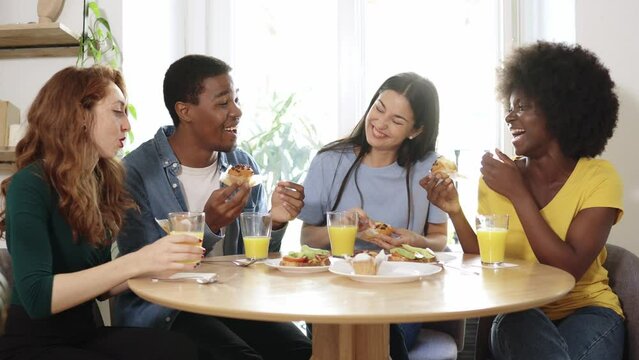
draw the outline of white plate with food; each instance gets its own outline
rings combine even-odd
[[[287,273],[314,273],[327,271],[329,268],[329,266],[314,266],[310,265],[304,266],[296,266],[280,265],[282,258],[278,258],[276,259],[267,259],[263,263],[272,268],[278,269],[280,271]]]
[[[342,260],[335,260],[331,265],[328,270],[333,273],[338,275],[345,276],[356,281],[370,283],[398,283],[409,282],[419,280],[427,276],[435,274],[442,270],[441,266],[425,263],[401,262],[385,261],[380,264],[376,275],[360,275],[356,274],[352,266],[348,261]]]

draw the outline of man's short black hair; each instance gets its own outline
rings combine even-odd
[[[208,78],[227,74],[233,69],[222,60],[210,56],[200,55],[187,55],[171,64],[165,74],[163,86],[164,101],[175,126],[179,126],[180,120],[175,109],[175,104],[179,101],[198,105],[198,97],[203,90],[203,81]]]

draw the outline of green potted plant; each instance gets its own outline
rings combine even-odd
[[[321,146],[315,127],[305,117],[294,114],[295,100],[295,95],[291,94],[282,100],[276,93],[273,96],[269,110],[273,118],[268,128],[264,128],[258,124],[253,128],[253,133],[245,140],[240,141],[240,148],[251,153],[266,175],[266,188],[269,192],[273,190],[275,183],[281,179],[300,182],[305,175],[310,164],[312,157]]]
[[[100,64],[121,70],[122,62],[122,53],[117,41],[113,35],[108,20],[103,16],[98,4],[97,0],[84,0],[83,5],[83,26],[79,49],[76,62],[76,66],[83,67],[95,64]],[[134,120],[137,119],[137,112],[135,106],[129,102],[128,107],[128,113]],[[127,133],[128,144],[133,143],[134,139],[133,130]]]
[[[83,11],[83,28],[80,43],[79,52],[77,58],[76,65],[81,67],[93,64],[105,64],[117,69],[121,69],[122,59],[122,54],[119,46],[111,31],[110,25],[107,19],[102,16],[97,0],[84,0]]]

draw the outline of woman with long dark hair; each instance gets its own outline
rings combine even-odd
[[[329,248],[329,240],[326,228],[326,212],[340,210],[356,210],[360,215],[360,229],[355,249],[388,249],[405,244],[439,251],[445,249],[447,234],[446,214],[428,202],[425,190],[419,185],[419,181],[428,174],[438,156],[435,152],[439,121],[439,104],[437,91],[432,82],[415,73],[401,73],[387,79],[374,94],[364,115],[348,137],[335,141],[322,148],[312,162],[304,184],[305,190],[305,205],[298,217],[304,222],[300,242],[314,247]],[[396,233],[392,236],[379,234],[372,235],[366,231],[373,220],[391,225]],[[412,346],[421,328],[421,324],[402,324],[408,349]],[[391,354],[395,360],[404,357],[398,349],[402,346],[401,341],[393,341],[396,328],[391,326]]]
[[[325,215],[327,211],[360,209],[365,218],[386,223],[394,227],[398,237],[380,235],[371,237],[360,233],[356,245],[357,249],[390,248],[405,243],[438,251],[446,246],[446,214],[428,203],[424,189],[419,186],[419,180],[427,175],[438,154],[434,152],[438,133],[439,117],[438,93],[432,82],[414,73],[401,73],[386,80],[378,89],[371,100],[365,114],[348,137],[333,142],[322,148],[313,160],[304,185],[306,189],[305,205],[298,217],[304,221],[302,232],[302,242],[311,246],[329,248],[329,241],[325,227]]]

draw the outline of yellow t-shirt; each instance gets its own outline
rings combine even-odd
[[[609,162],[599,159],[581,158],[567,181],[556,195],[540,212],[542,216],[557,235],[564,241],[571,222],[582,209],[597,207],[607,207],[619,209],[616,223],[621,219],[623,212],[623,185],[617,172]],[[609,286],[608,271],[601,265],[606,261],[607,254],[605,246],[575,286],[565,297],[541,308],[552,320],[560,319],[585,306],[599,306],[612,309],[622,317],[623,313],[618,297]],[[508,214],[510,219],[506,247],[506,256],[513,258],[537,262],[512,203],[505,197],[491,190],[482,179],[479,185],[478,214]]]

